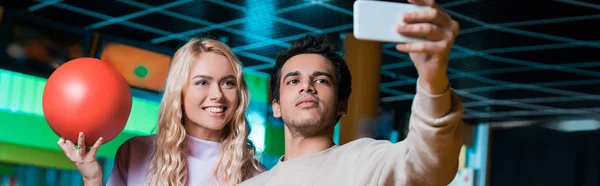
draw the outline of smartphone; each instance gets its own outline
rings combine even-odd
[[[355,38],[363,40],[368,40],[386,42],[403,43],[427,41],[423,38],[409,37],[399,34],[396,30],[396,25],[405,25],[400,19],[401,15],[408,12],[418,11],[430,8],[426,6],[419,6],[411,4],[393,2],[389,2],[370,0],[357,0],[353,5],[353,33]]]

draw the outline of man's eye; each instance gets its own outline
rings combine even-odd
[[[324,79],[319,79],[315,80],[315,82],[320,83],[330,84],[329,83],[329,81]]]

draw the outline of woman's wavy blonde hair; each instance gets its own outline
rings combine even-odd
[[[183,87],[188,83],[188,77],[195,62],[202,53],[212,52],[227,57],[233,67],[237,82],[239,99],[238,106],[231,121],[222,129],[220,139],[222,151],[219,161],[213,170],[212,183],[219,185],[236,185],[249,178],[252,174],[262,171],[254,157],[255,153],[255,146],[247,139],[250,129],[245,117],[249,102],[249,91],[243,76],[241,63],[226,44],[212,39],[193,39],[178,49],[173,58],[160,106],[158,128],[158,135],[147,176],[148,185],[173,186],[186,185],[189,176],[187,162],[184,152],[188,150],[186,146],[186,132],[183,122],[184,113],[182,106]]]

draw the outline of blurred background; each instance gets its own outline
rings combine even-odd
[[[116,149],[127,139],[136,136],[154,134],[158,115],[158,104],[171,57],[176,49],[193,37],[210,37],[229,44],[244,64],[244,73],[251,92],[251,101],[247,116],[252,128],[250,138],[260,151],[259,160],[270,169],[284,152],[282,121],[272,117],[268,91],[269,73],[278,52],[292,45],[294,41],[310,33],[326,34],[342,55],[356,44],[349,34],[353,28],[353,1],[315,0],[211,0],[201,1],[119,0],[113,1],[5,0],[0,2],[0,186],[22,186],[82,185],[81,176],[56,144],[58,138],[49,127],[43,116],[41,98],[46,80],[55,69],[67,61],[81,57],[95,57],[120,68],[131,86],[133,98],[133,108],[125,130],[114,140],[102,146],[98,155],[107,175],[111,170]],[[465,108],[464,120],[467,124],[459,171],[451,186],[513,186],[517,185],[596,186],[600,185],[600,20],[600,2],[596,0],[513,1],[487,0],[440,0],[439,4],[462,26],[453,48],[448,69],[453,87],[460,96]],[[369,71],[351,67],[354,79],[368,79],[376,88],[353,92],[353,101],[361,104],[375,99],[368,111],[360,110],[341,121],[336,127],[335,142],[341,144],[359,137],[370,137],[398,142],[408,134],[408,121],[417,75],[408,55],[395,51],[393,43],[371,43],[366,51],[372,58],[347,59],[351,65],[376,65],[376,70]],[[357,122],[355,118],[369,118],[368,122]]]

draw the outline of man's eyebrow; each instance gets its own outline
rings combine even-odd
[[[290,72],[285,75],[283,79],[284,80],[289,77],[295,76],[299,76],[301,73],[298,71],[292,71],[294,72]]]
[[[333,76],[328,72],[318,71],[314,71],[312,75],[315,76],[325,76],[331,79],[333,79]]]

